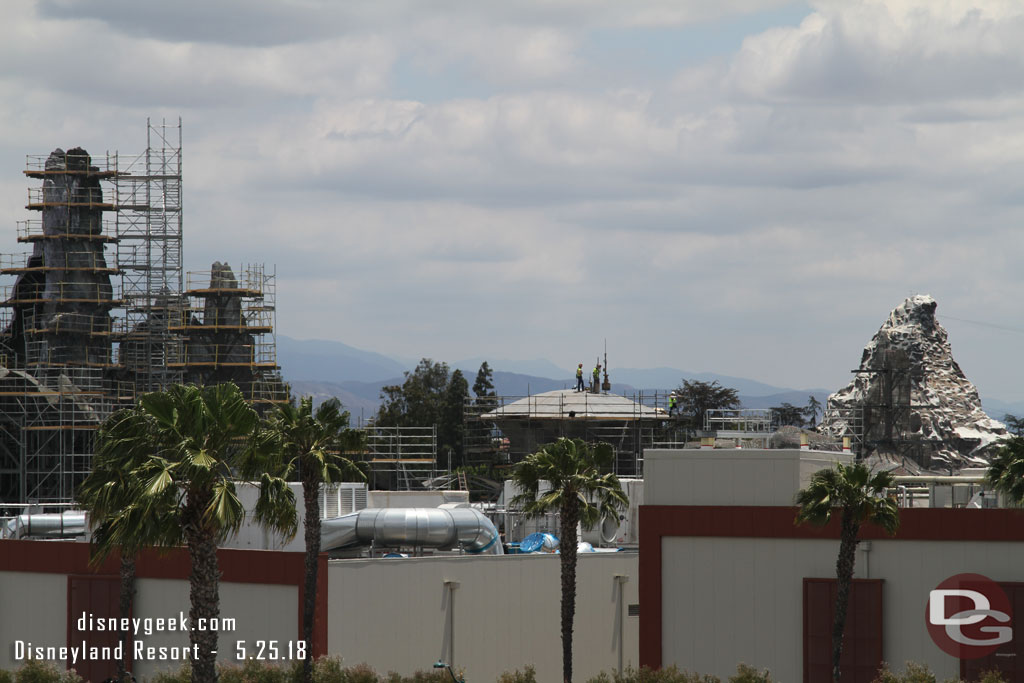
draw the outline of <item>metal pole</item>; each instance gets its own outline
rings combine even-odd
[[[459,587],[460,583],[456,581],[446,580],[444,584],[448,591],[449,643],[449,648],[448,665],[455,666],[455,624],[454,601],[454,591]]]
[[[617,671],[620,677],[623,671],[624,657],[624,645],[623,641],[624,623],[623,611],[624,599],[624,584],[628,580],[628,576],[618,574],[614,576],[617,587],[617,617],[616,622],[618,642],[617,653]]]

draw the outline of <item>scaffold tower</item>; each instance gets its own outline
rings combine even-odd
[[[169,323],[184,305],[182,297],[182,131],[180,117],[174,125],[162,120],[158,125],[147,119],[147,147],[142,154],[118,157],[120,166],[115,177],[117,208],[117,261],[122,273],[122,291],[125,313],[118,330],[119,360],[123,377],[133,385],[136,392],[157,391],[182,380],[183,339],[178,330],[171,330]]]

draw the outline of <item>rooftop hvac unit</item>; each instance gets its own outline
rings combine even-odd
[[[367,483],[341,482],[322,485],[320,493],[320,509],[321,519],[331,519],[365,509],[367,505]]]

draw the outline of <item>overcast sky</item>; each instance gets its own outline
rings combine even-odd
[[[562,0],[478,1],[190,0],[156,3],[133,0],[5,2],[0,30],[0,213],[0,250],[17,253],[14,223],[27,218],[25,156],[78,145],[96,152],[144,149],[146,117],[184,119],[185,267],[205,271],[213,260],[277,264],[279,333],[293,337],[330,339],[404,358],[547,358],[570,369],[608,347],[612,368],[666,366],[744,376],[784,386],[838,388],[849,380],[863,347],[894,307],[915,292],[933,295],[961,366],[985,396],[1024,400],[1020,349],[1024,340],[1024,189],[1024,4],[1016,0],[825,1],[806,4],[772,0]]]

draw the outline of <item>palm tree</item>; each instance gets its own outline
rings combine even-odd
[[[308,647],[312,647],[318,574],[318,560],[321,544],[321,528],[319,495],[322,484],[345,479],[365,480],[366,476],[354,463],[342,454],[361,448],[365,433],[349,428],[349,412],[341,410],[341,403],[336,399],[325,400],[314,412],[311,396],[300,398],[298,406],[293,403],[279,405],[268,423],[268,436],[275,444],[277,472],[285,479],[298,478],[302,483],[305,512],[304,530],[305,540],[305,587],[303,611],[303,635]],[[306,681],[312,682],[312,656],[304,660],[304,676]]]
[[[564,683],[572,683],[573,626],[575,611],[577,553],[577,523],[589,528],[605,517],[614,515],[629,504],[617,477],[609,472],[614,462],[614,449],[607,443],[590,444],[578,439],[561,438],[528,456],[515,467],[512,478],[522,492],[513,502],[528,516],[538,516],[558,510],[560,521],[561,610],[561,627]],[[538,496],[542,481],[550,483],[550,490]]]
[[[1000,443],[994,451],[989,463],[989,469],[986,476],[988,483],[992,485],[994,489],[1005,494],[1013,505],[1024,505],[1024,437],[1010,437]]]
[[[191,560],[190,587],[190,645],[197,654],[192,661],[192,683],[214,683],[216,675],[217,632],[194,628],[219,616],[217,544],[240,528],[246,513],[237,496],[232,471],[245,460],[251,466],[262,454],[257,451],[259,418],[232,382],[206,387],[174,385],[167,390],[143,395],[135,408],[116,413],[107,421],[97,455],[97,468],[82,486],[87,491],[107,493],[86,494],[86,498],[94,501],[95,557],[104,558],[117,548],[132,552],[144,546],[171,547],[186,545]],[[282,479],[263,473],[254,516],[259,524],[284,535],[293,535],[296,527],[295,497]],[[113,471],[121,472],[113,484],[109,480]]]
[[[829,522],[834,510],[840,510],[840,547],[836,566],[837,584],[837,596],[832,639],[833,680],[838,683],[840,679],[840,663],[843,635],[860,529],[863,523],[868,522],[878,525],[890,534],[894,534],[899,524],[898,510],[894,502],[886,497],[886,489],[893,485],[893,476],[887,472],[872,473],[866,465],[859,462],[849,466],[837,463],[834,469],[819,470],[813,474],[807,487],[797,492],[796,503],[799,507],[796,522],[823,526]]]
[[[125,413],[135,409],[130,409],[113,415],[99,427],[96,438],[97,453],[93,460],[91,475],[81,485],[77,493],[79,504],[89,512],[90,523],[94,532],[94,542],[91,548],[91,562],[95,567],[107,556],[113,545],[104,544],[102,540],[109,531],[109,519],[129,508],[134,498],[131,488],[139,482],[128,476],[128,472],[120,467],[116,455],[109,448],[110,427],[127,417]],[[138,552],[149,543],[140,534],[130,538],[124,538],[119,548],[120,562],[120,586],[119,609],[122,624],[129,617],[135,591],[136,559]],[[127,681],[126,659],[130,656],[129,631],[123,629],[121,636],[124,656],[118,663],[118,681]]]

